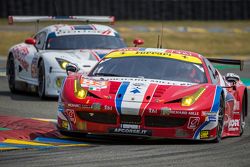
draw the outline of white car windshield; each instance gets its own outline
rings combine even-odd
[[[113,58],[107,59],[103,59],[92,71],[88,76],[108,76],[125,77],[144,78],[153,79],[166,80],[186,82],[195,83],[206,83],[207,81],[203,66],[200,64],[196,64],[188,62],[172,59],[167,58],[151,57],[142,57],[130,56],[132,57]]]
[[[50,38],[47,40],[46,49],[53,50],[64,50],[83,49],[115,49],[122,48],[126,47],[126,46],[122,39],[118,37],[114,36],[96,35],[64,35],[66,36],[61,36]]]

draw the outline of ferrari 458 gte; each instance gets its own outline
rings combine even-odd
[[[89,133],[96,134],[127,135],[166,138],[220,141],[222,137],[231,136],[239,136],[243,133],[245,121],[247,114],[247,88],[241,81],[239,76],[233,73],[228,73],[223,77],[218,70],[214,68],[211,62],[230,64],[238,64],[242,67],[243,63],[237,60],[219,59],[208,59],[199,54],[191,52],[185,51],[166,49],[144,48],[128,48],[112,52],[106,55],[91,71],[87,77],[81,74],[76,66],[69,65],[67,69],[69,74],[62,87],[58,105],[58,128],[63,134],[80,133],[85,134]]]

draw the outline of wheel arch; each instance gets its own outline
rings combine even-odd
[[[6,65],[6,75],[9,75],[9,69],[8,71],[9,66],[9,64],[8,66],[10,56],[13,56],[14,59],[13,53],[11,52],[9,52],[8,55]],[[15,63],[15,58],[14,61]]]

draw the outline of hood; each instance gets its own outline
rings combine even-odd
[[[97,63],[100,60],[98,56],[94,55],[91,50],[76,50],[58,51],[52,50],[54,51],[47,51],[42,54],[45,56],[47,56],[48,59],[51,59],[53,56],[56,62],[56,59],[62,59],[74,64],[76,64],[83,72],[87,72],[91,70]]]
[[[84,78],[82,77],[80,82],[82,87],[88,90],[92,94],[100,98],[104,98],[115,99],[116,101],[139,102],[139,103],[152,101],[151,102],[159,101],[162,102],[168,102],[176,100],[193,93],[199,89],[202,85],[195,85],[190,83],[159,80],[144,79],[132,78],[123,79],[119,78],[110,78],[107,80],[100,80],[96,78],[95,79],[91,78]]]

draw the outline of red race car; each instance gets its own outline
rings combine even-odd
[[[218,70],[214,68],[211,62],[240,65],[241,69],[243,66],[243,62],[239,60],[219,59],[208,59],[199,54],[186,51],[150,48],[129,48],[111,52],[106,55],[92,70],[87,76],[82,75],[77,66],[71,64],[67,66],[67,70],[68,76],[65,80],[59,97],[58,108],[58,128],[61,133],[68,135],[75,133],[80,133],[85,134],[89,133],[98,134],[126,135],[181,139],[206,140],[212,140],[218,143],[223,137],[230,136],[240,136],[243,132],[245,122],[244,121],[247,114],[247,88],[241,81],[239,76],[233,73],[228,73],[223,77]]]

